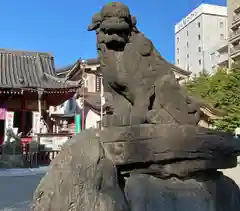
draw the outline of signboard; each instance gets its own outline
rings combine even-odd
[[[25,109],[30,110],[38,110],[38,101],[36,100],[26,100],[25,103]],[[46,109],[46,101],[41,101],[41,107],[42,109]]]
[[[40,144],[45,146],[45,147],[47,150],[60,151],[62,146],[69,138],[68,136],[50,136],[46,137],[40,137]]]
[[[177,24],[176,23],[175,32],[176,33],[183,28],[189,23],[192,21],[201,14],[201,10],[202,9],[198,8],[196,9],[191,13],[183,19]]]
[[[40,113],[38,112],[33,112],[32,119],[33,117],[33,121],[31,122],[33,122],[32,129],[33,134],[40,133]]]
[[[62,145],[70,138],[66,136],[61,136],[63,137],[55,137],[53,140],[53,150],[56,151],[60,151],[62,147]]]
[[[49,150],[52,150],[53,148],[53,141],[54,137],[50,136],[51,137],[40,137],[40,143],[42,146],[43,144],[45,148]]]
[[[4,142],[8,141],[7,140],[7,136],[6,135],[7,129],[12,128],[13,130],[14,118],[14,112],[6,112],[5,125],[5,131]]]
[[[32,141],[32,137],[27,137],[29,138],[21,138],[22,143],[25,144],[26,144]]]

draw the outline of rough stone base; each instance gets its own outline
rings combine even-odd
[[[94,130],[90,130],[70,140],[65,144],[61,152],[51,163],[50,170],[42,180],[39,185],[34,195],[32,210],[37,211],[43,210],[46,211],[66,211],[70,210],[75,211],[123,211],[128,210],[123,194],[118,185],[117,172],[112,162],[105,157],[104,151],[96,135]]]
[[[198,211],[240,211],[240,195],[238,186],[231,180],[216,171],[219,166],[228,168],[235,165],[235,160],[215,160],[210,158],[219,158],[219,155],[235,155],[232,153],[239,153],[239,149],[235,142],[231,142],[230,136],[191,126],[179,127],[168,125],[156,126],[150,125],[132,127],[107,129],[103,131],[93,129],[85,131],[66,142],[58,156],[52,162],[49,171],[40,183],[34,195],[32,210],[37,211],[109,211],[150,211],[154,210],[179,211],[191,210]],[[124,139],[125,147],[108,148],[105,144],[116,144]],[[159,174],[152,174],[152,165],[163,166],[163,168],[156,169]],[[123,179],[122,169],[130,165],[128,173]],[[179,156],[186,159],[181,161],[173,160],[174,156]],[[162,174],[169,174],[163,179],[157,176]],[[149,145],[139,145],[146,139]],[[139,171],[132,171],[138,166],[143,168]],[[195,172],[196,174],[189,178],[189,172]],[[157,159],[153,156],[155,152],[159,152]],[[128,150],[129,142],[133,147]],[[205,163],[204,156],[209,159]],[[187,177],[180,179],[179,175]],[[189,157],[194,160],[188,162]],[[144,162],[139,164],[141,158]],[[150,138],[154,137],[153,143]],[[164,164],[164,159],[168,160]],[[172,134],[168,135],[170,130]],[[214,168],[210,167],[215,164]]]
[[[163,180],[147,175],[133,175],[126,181],[125,192],[129,205],[131,211],[148,211],[152,210],[181,211],[230,211],[236,211],[240,209],[240,193],[239,189],[232,180],[220,174],[218,175],[213,175],[204,181],[199,181],[195,179],[191,179],[183,181],[173,178],[167,180]]]

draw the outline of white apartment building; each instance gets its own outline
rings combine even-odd
[[[204,68],[207,72],[212,73],[213,73],[219,68],[228,68],[229,66],[229,61],[228,44],[228,40],[222,40],[214,46],[208,49],[204,52],[204,59],[203,57],[204,63]]]
[[[240,60],[240,0],[227,0],[228,14],[229,35],[229,63],[230,67],[234,62],[239,62]]]
[[[179,67],[188,71],[192,72],[192,74],[197,74],[207,68],[209,72],[209,60],[204,59],[212,57],[209,54],[211,48],[212,48],[222,41],[227,40],[228,36],[228,29],[227,8],[222,6],[212,5],[206,4],[202,4],[188,15],[178,23],[175,26],[175,65]]]

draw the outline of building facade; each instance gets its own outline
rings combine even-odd
[[[231,66],[234,62],[239,61],[240,61],[240,0],[227,0],[228,16],[229,34],[229,46],[228,44],[229,50],[229,66]]]
[[[228,29],[227,8],[221,6],[205,4],[201,4],[200,6],[193,11],[178,23],[175,26],[175,65],[179,67],[188,71],[192,72],[192,74],[197,74],[202,71],[209,65],[204,63],[206,62],[205,58],[210,57],[209,50],[215,46],[222,41],[227,40],[228,36]]]
[[[217,72],[215,71],[219,68],[227,68],[229,67],[229,63],[228,44],[228,40],[222,40],[221,42],[205,51],[204,56],[204,68],[207,72],[212,73]]]
[[[84,114],[85,122],[84,126],[82,125],[85,129],[90,128],[97,128],[100,120],[100,115],[98,109],[93,108],[88,101],[92,101],[92,93],[100,98],[101,89],[103,92],[103,88],[101,76],[99,73],[100,65],[98,59],[90,59],[85,62],[84,68],[78,60],[75,64],[68,67],[61,68],[57,72],[58,77],[63,78],[68,76],[71,81],[78,81],[82,80],[83,73],[83,69],[84,69],[85,79],[83,83],[85,89],[80,89],[81,96],[76,95],[67,101],[55,107],[50,107],[50,114],[57,114],[66,115],[78,113],[82,114],[82,108],[84,108]]]
[[[86,77],[84,84],[84,87],[87,88],[86,92],[100,92],[103,87],[101,84],[101,77],[98,73],[100,69],[100,63],[98,59],[90,59],[86,61],[85,60],[84,69]],[[75,81],[81,80],[83,71],[83,65],[80,64],[80,61],[77,61],[76,63],[70,66],[62,68],[57,70],[57,73],[58,77],[63,78],[67,76],[67,74],[70,80]]]

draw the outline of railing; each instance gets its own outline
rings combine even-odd
[[[230,39],[232,39],[239,35],[240,35],[240,28],[236,29],[238,30],[232,32],[231,34],[230,32]]]
[[[60,151],[40,151],[39,153],[35,153],[27,152],[24,156],[25,161],[27,161],[28,167],[36,167],[40,166],[49,165],[53,159],[57,156]]]
[[[217,64],[220,65],[224,63],[227,63],[228,61],[228,54],[226,53],[222,54],[220,54],[219,58],[217,60]]]
[[[28,168],[36,167],[45,165],[49,165],[52,160],[57,156],[60,151],[52,150],[45,150],[40,147],[39,148],[35,150],[31,150],[29,146],[29,143],[25,144],[23,144],[23,150],[22,148],[23,153],[22,155],[26,165],[25,167]],[[1,144],[0,147],[0,156],[4,154],[3,146]]]
[[[239,13],[233,16],[233,24],[239,20],[240,20],[240,13]]]
[[[240,51],[240,44],[239,44],[235,46],[230,49],[230,53],[233,54],[234,54]]]
[[[234,10],[235,13],[239,13],[240,11],[240,5],[236,5],[236,8]]]

